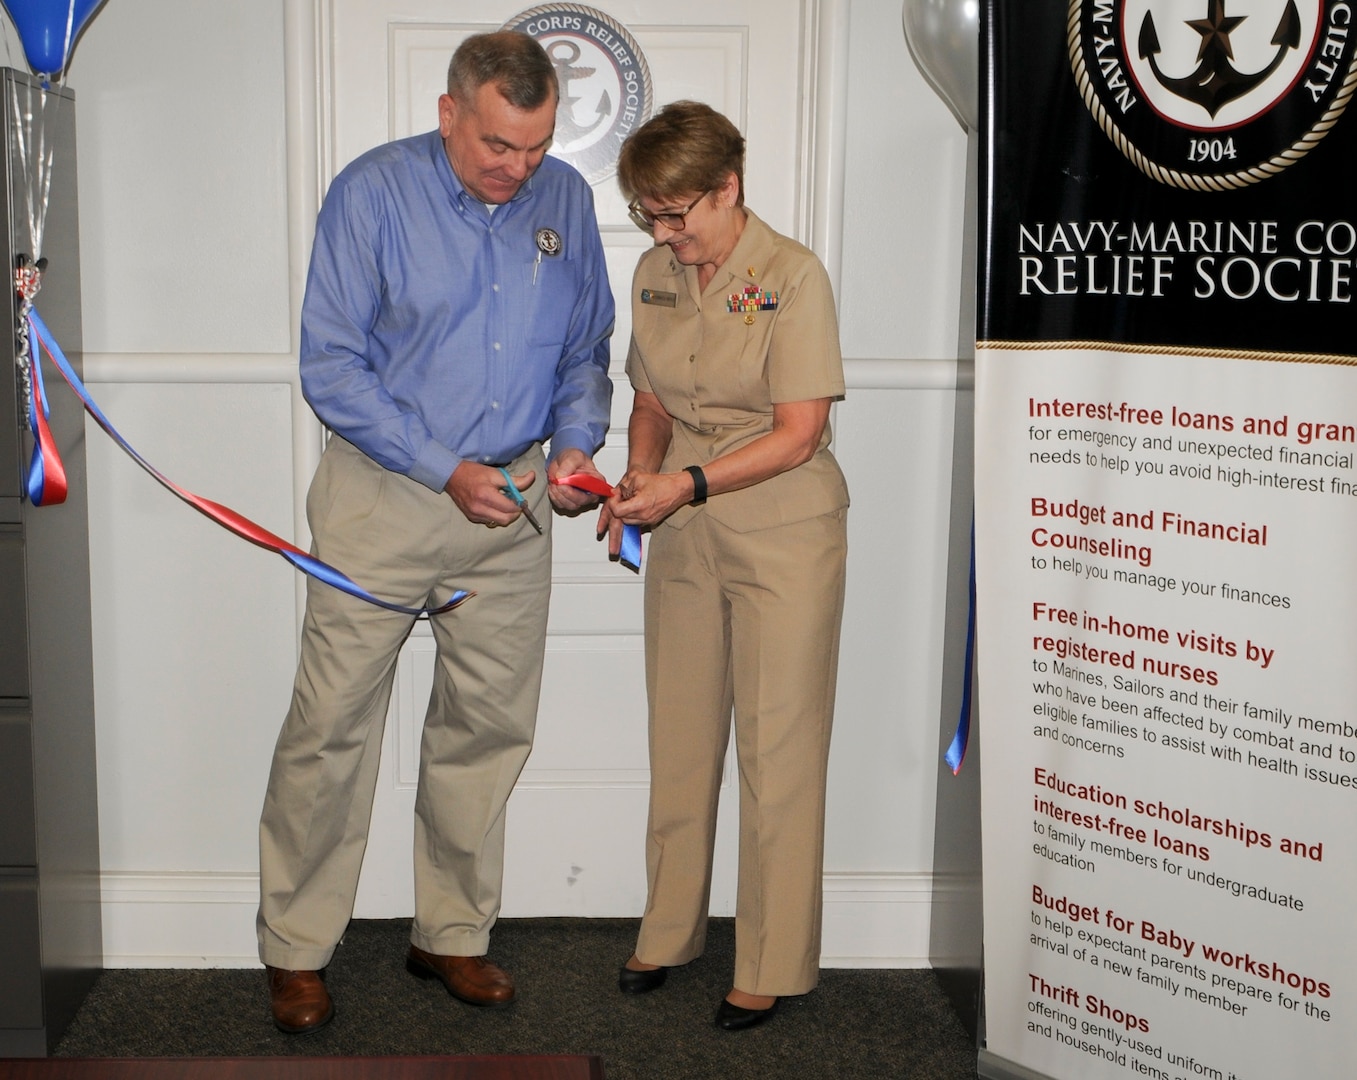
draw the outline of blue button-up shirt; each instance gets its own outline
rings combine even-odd
[[[601,444],[607,427],[612,386],[607,373],[614,311],[589,185],[570,166],[548,156],[512,200],[491,212],[462,186],[451,167],[438,131],[382,145],[352,162],[332,183],[319,216],[302,314],[300,368],[303,392],[322,422],[385,467],[440,491],[462,460],[503,464],[550,436],[553,455],[572,447],[591,455]]]

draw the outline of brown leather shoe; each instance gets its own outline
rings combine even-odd
[[[483,956],[477,957],[449,956],[432,954],[411,945],[406,964],[407,970],[421,979],[438,978],[453,996],[469,1004],[485,1007],[495,1007],[507,1005],[515,999],[515,987],[510,975]]]
[[[303,1034],[316,1031],[330,1021],[334,1012],[332,1001],[318,971],[293,971],[266,966],[273,1021],[280,1031],[290,1034]]]

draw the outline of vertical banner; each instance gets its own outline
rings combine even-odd
[[[986,1025],[982,1076],[1246,1080],[1352,1077],[1357,1066],[1357,936],[1350,925],[1357,866],[1357,167],[1356,4],[1328,0],[987,0],[982,16],[983,125],[976,409],[978,684],[982,711]]]

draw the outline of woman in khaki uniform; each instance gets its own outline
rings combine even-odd
[[[651,779],[647,851],[648,899],[635,953],[619,973],[620,989],[637,994],[660,987],[669,967],[685,964],[704,951],[718,795],[733,710],[740,783],[740,844],[734,985],[718,1009],[716,1025],[733,1031],[770,1017],[780,997],[807,993],[817,984],[820,943],[825,784],[844,589],[847,489],[830,449],[829,404],[845,391],[833,298],[825,271],[811,251],[772,230],[743,206],[743,138],[729,120],[698,102],[673,103],[632,135],[622,149],[618,177],[636,223],[652,233],[657,246],[640,258],[632,289],[633,333],[626,368],[636,393],[629,425],[629,468],[599,520],[616,552],[623,522],[652,528],[644,587]]]

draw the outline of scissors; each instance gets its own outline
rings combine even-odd
[[[527,503],[525,497],[517,487],[507,470],[501,466],[500,470],[507,486],[501,489],[520,509],[522,514],[534,528],[539,535],[543,534],[543,530]]]

